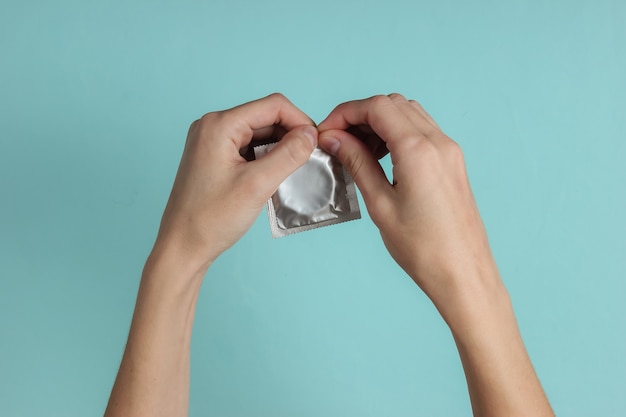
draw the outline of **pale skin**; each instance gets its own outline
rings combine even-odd
[[[470,187],[461,148],[443,132],[418,103],[395,94],[344,103],[335,108],[316,128],[313,121],[284,97],[277,94],[225,111],[209,113],[191,125],[175,183],[163,216],[159,233],[143,272],[127,345],[105,414],[106,417],[188,416],[191,329],[200,286],[213,261],[248,230],[269,198],[285,178],[306,162],[316,145],[337,157],[348,169],[362,193],[367,209],[392,257],[433,302],[452,332],[465,372],[474,416],[554,416],[553,412],[536,375],[520,335],[507,290],[503,285]],[[239,153],[252,139],[280,135],[280,144],[260,160],[248,162]],[[383,143],[389,151],[393,166],[393,178],[390,183],[377,160]]]

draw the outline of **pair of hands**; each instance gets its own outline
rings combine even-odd
[[[191,125],[180,166],[152,254],[144,268],[129,338],[107,409],[106,416],[188,415],[190,348],[195,306],[203,277],[211,263],[246,232],[282,181],[307,161],[316,145],[335,155],[348,169],[362,193],[369,212],[392,256],[431,298],[452,331],[464,369],[475,416],[554,416],[524,347],[507,291],[499,277],[467,178],[462,152],[456,143],[446,136],[420,105],[397,94],[344,103],[335,108],[319,126],[281,95],[273,95],[226,111],[209,113]],[[249,163],[241,154],[253,138],[281,138],[273,150],[260,159]],[[394,176],[390,183],[377,160],[389,150]]]
[[[283,180],[305,163],[316,145],[336,156],[347,168],[361,191],[370,216],[380,230],[383,240],[391,255],[436,304],[444,303],[451,288],[458,289],[464,275],[494,266],[485,231],[470,188],[460,147],[444,133],[418,103],[397,94],[347,102],[338,106],[316,127],[313,121],[282,95],[273,95],[224,111],[209,113],[192,123],[171,195],[164,213],[155,249],[172,252],[188,266],[202,272],[224,251],[234,244],[250,227],[267,201]],[[267,156],[255,161],[246,161],[240,153],[253,139],[282,136],[278,145]],[[393,166],[393,178],[390,183],[377,160],[387,149],[390,153]]]

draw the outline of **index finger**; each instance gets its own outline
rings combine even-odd
[[[383,140],[389,144],[393,142],[416,136],[415,127],[411,121],[397,108],[395,104],[388,96],[381,95],[366,99],[347,102],[336,107],[318,127],[320,133],[327,130],[346,130],[352,126],[361,125],[368,125]]]
[[[264,98],[249,102],[230,109],[223,112],[223,114],[230,138],[241,149],[250,142],[256,132],[261,131],[266,128],[278,125],[288,131],[298,126],[307,125],[314,126],[314,122],[310,118],[283,95],[278,93],[275,93]]]

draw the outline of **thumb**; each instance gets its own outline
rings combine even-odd
[[[308,161],[312,152],[317,145],[318,136],[318,132],[315,127],[306,125],[294,128],[284,135],[280,141],[264,156],[251,163],[254,168],[254,176],[261,179],[264,194],[271,195],[286,178]]]
[[[391,185],[388,180],[381,166],[376,158],[363,142],[353,135],[343,130],[329,130],[319,134],[319,144],[322,149],[333,155],[343,164],[354,180],[363,195],[364,200],[370,212],[374,203],[378,204],[382,203],[381,197],[385,196],[391,189]]]

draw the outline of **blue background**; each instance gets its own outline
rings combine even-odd
[[[626,2],[621,0],[499,1],[201,1],[1,0],[0,19],[0,416],[97,416],[103,413],[123,350],[143,262],[149,252],[175,174],[189,123],[207,111],[223,109],[279,90],[318,122],[339,102],[397,91],[420,101],[449,135],[464,147],[471,181],[502,273],[511,294],[530,355],[557,414],[572,416],[623,416],[626,412],[626,220],[626,118]],[[211,268],[201,293],[192,341],[191,416],[452,416],[471,414],[463,373],[451,335],[430,302],[391,260],[369,218],[272,241],[264,212],[246,236]]]

